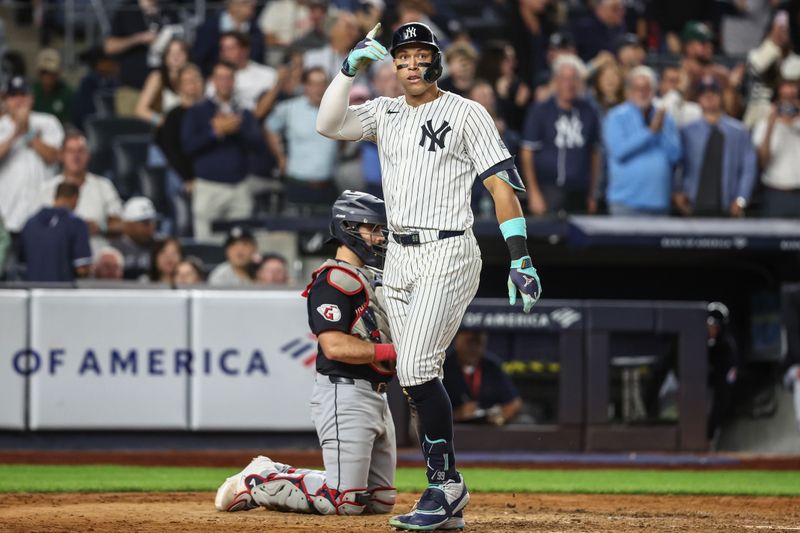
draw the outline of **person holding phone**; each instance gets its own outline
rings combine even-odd
[[[800,166],[800,100],[798,93],[798,83],[794,81],[781,80],[778,85],[776,98],[768,118],[760,121],[754,129],[753,140],[757,148],[759,164],[762,171],[763,196],[762,215],[766,217],[779,218],[800,218],[800,174],[797,170]]]

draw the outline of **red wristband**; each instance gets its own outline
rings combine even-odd
[[[374,347],[375,352],[374,357],[375,362],[392,361],[396,360],[396,355],[395,348],[393,344],[375,344]]]

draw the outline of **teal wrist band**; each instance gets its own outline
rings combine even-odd
[[[499,227],[505,240],[509,240],[509,237],[520,236],[527,239],[526,220],[522,217],[518,217],[506,221],[500,224]]]

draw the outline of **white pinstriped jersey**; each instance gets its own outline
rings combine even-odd
[[[476,177],[482,180],[504,169],[513,167],[513,160],[502,141],[491,116],[480,104],[449,92],[445,92],[432,101],[416,107],[407,104],[404,96],[394,98],[380,97],[350,108],[358,117],[362,124],[364,140],[375,142],[378,146],[389,229],[396,232],[404,232],[415,229],[466,230],[472,226],[473,216],[470,205],[472,187]]]

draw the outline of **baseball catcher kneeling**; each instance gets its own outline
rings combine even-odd
[[[323,453],[325,471],[299,469],[259,456],[239,473],[227,479],[217,491],[215,505],[221,511],[250,510],[260,505],[271,509],[307,513],[353,515],[364,513],[390,513],[397,495],[394,486],[396,448],[394,427],[385,392],[388,382],[393,378],[396,356],[389,332],[379,277],[384,262],[386,214],[383,201],[367,193],[346,191],[334,203],[330,228],[332,239],[339,243],[335,258],[326,261],[313,273],[312,280],[303,294],[307,299],[309,326],[318,339],[315,382],[311,403],[312,417]]]

